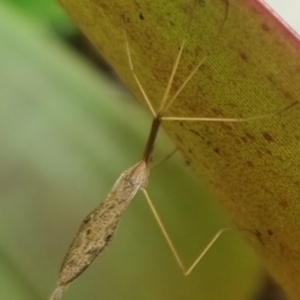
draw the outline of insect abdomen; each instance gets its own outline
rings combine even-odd
[[[132,199],[140,188],[145,186],[148,173],[146,163],[142,161],[123,172],[115,184],[104,202],[88,215],[83,221],[76,236],[71,245],[62,265],[58,283],[59,286],[65,286],[74,280],[89,266],[111,241],[122,214]]]

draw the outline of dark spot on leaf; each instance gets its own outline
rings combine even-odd
[[[139,16],[141,20],[144,20],[145,19],[143,14],[141,13],[140,12]]]
[[[266,132],[265,133],[264,131],[263,136],[265,139],[266,140],[269,142],[275,141],[273,139],[273,138],[270,133]]]
[[[247,161],[246,163],[248,167],[254,167],[253,163],[251,161]]]
[[[86,233],[88,236],[91,232],[91,229],[88,229]]]
[[[262,23],[261,28],[265,31],[267,32],[270,31],[270,27],[265,23]]]
[[[267,231],[269,235],[273,235],[273,231],[269,229],[268,231]]]
[[[216,147],[212,150],[214,150],[214,153],[215,151],[218,155],[220,151],[221,150],[217,147]]]
[[[241,51],[240,53],[239,51],[239,55],[243,61],[247,62],[248,60],[248,56],[245,52]]]
[[[191,155],[192,153],[192,151],[190,147],[188,150]]]

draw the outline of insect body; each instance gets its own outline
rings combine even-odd
[[[113,236],[122,214],[125,210],[138,191],[140,189],[146,187],[148,174],[148,168],[145,161],[141,161],[123,172],[116,182],[106,198],[101,204],[84,219],[80,228],[77,236],[70,247],[69,251],[62,265],[59,280],[62,285],[66,285],[78,277],[95,259],[100,253],[106,247]]]

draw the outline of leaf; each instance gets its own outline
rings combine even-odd
[[[299,180],[299,131],[300,127],[299,106],[279,116],[252,122],[232,124],[218,123],[169,123],[164,127],[200,177],[204,179],[218,200],[240,229],[250,230],[244,234],[276,280],[282,285],[292,299],[300,298],[300,268],[299,259],[300,255]],[[247,117],[280,109],[300,98],[300,68],[299,39],[259,1],[230,0],[228,19],[220,37],[216,42],[216,35],[224,14],[224,1],[207,1],[204,7],[199,7],[194,14],[188,41],[174,84],[177,88],[196,63],[215,45],[212,55],[186,88],[169,112],[176,116],[233,117]],[[177,52],[190,16],[191,1],[109,1],[88,1],[60,0],[62,4],[80,27],[125,82],[142,101],[141,95],[133,79],[126,60],[124,48],[122,14],[130,21],[126,26],[133,55],[133,65],[154,106],[158,106]],[[260,238],[249,232],[258,232]]]

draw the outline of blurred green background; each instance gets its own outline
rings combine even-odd
[[[56,2],[49,0],[1,1],[0,5],[0,213],[0,299],[16,300],[21,299],[48,299],[54,287],[60,266],[66,251],[82,220],[105,196],[121,172],[139,160],[147,137],[151,120],[148,113],[138,104],[120,83],[112,72],[104,72],[108,67],[96,57],[93,50]],[[115,238],[109,247],[99,258],[66,292],[63,299],[101,299],[105,300],[148,299],[208,299],[253,299],[262,284],[263,275],[254,255],[237,233],[227,233],[222,237],[188,278],[182,276],[152,216],[142,195],[137,195],[125,215]],[[166,162],[153,170],[150,177],[149,192],[185,261],[190,263],[220,228],[232,226],[212,199],[209,193],[186,165],[183,158],[176,154]],[[163,134],[156,145],[155,158],[162,158],[175,148]]]

